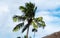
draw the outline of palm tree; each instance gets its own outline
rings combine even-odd
[[[37,32],[37,29],[33,28],[32,31],[33,33],[34,31],[34,37],[32,38],[35,38],[35,32]]]
[[[32,24],[33,28],[37,29],[39,27],[43,27],[44,29],[45,25],[45,22],[44,22],[42,17],[39,17],[35,18],[35,13],[37,9],[37,7],[35,6],[36,5],[30,2],[29,3],[25,3],[25,6],[21,6],[18,8],[22,11],[23,15],[21,16],[16,15],[13,17],[13,21],[16,21],[14,22],[18,21],[22,21],[22,23],[20,23],[17,25],[15,26],[17,27],[14,27],[13,31],[17,31],[20,30],[21,27],[25,27],[22,29],[22,34],[27,28],[27,33],[26,37],[28,38],[29,28]],[[25,25],[24,24],[25,21],[29,22]]]

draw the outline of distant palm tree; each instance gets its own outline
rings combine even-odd
[[[35,32],[37,32],[37,29],[33,28],[32,31],[33,33],[34,31],[34,35],[33,38],[35,38]]]
[[[28,38],[29,26],[32,25],[34,29],[37,29],[39,27],[43,27],[44,29],[45,25],[45,22],[44,22],[42,17],[39,17],[35,18],[35,13],[37,9],[37,7],[35,6],[36,5],[30,2],[29,3],[25,3],[25,6],[21,6],[18,8],[22,11],[23,15],[21,16],[16,15],[13,17],[13,21],[16,21],[14,22],[18,21],[22,21],[22,23],[20,23],[17,25],[16,26],[13,30],[13,31],[17,31],[21,29],[20,28],[24,26],[24,28],[22,30],[22,34],[27,28],[27,33],[26,37]],[[29,22],[25,25],[24,24],[25,21]]]

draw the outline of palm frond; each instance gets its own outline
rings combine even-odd
[[[40,23],[43,28],[43,30],[46,25],[44,21],[40,21],[42,22]]]
[[[18,37],[16,38],[20,38],[22,37]]]
[[[21,6],[18,8],[23,12],[25,13],[27,9],[25,7]]]
[[[32,31],[33,32],[37,32],[37,29],[33,28]]]
[[[22,34],[30,25],[30,24],[26,24],[22,31]]]
[[[43,27],[44,28],[46,26],[44,21],[40,21],[42,22],[36,22],[38,25],[38,27]]]
[[[28,24],[26,24],[22,31],[22,33],[28,28],[29,28],[30,25],[32,21],[32,19],[30,19],[29,21],[28,19]]]
[[[31,3],[30,1],[29,3],[25,3],[25,8],[24,6],[20,6],[19,8],[23,13],[24,11],[25,16],[29,18],[34,17],[35,16],[35,12],[37,8],[37,6],[35,9],[35,4]]]
[[[14,22],[18,21],[22,21],[20,20],[24,21],[26,18],[27,17],[19,16],[15,15],[13,18],[13,20]]]
[[[19,30],[20,30],[20,28],[24,26],[24,23],[19,23],[21,24],[16,25],[13,30],[15,32]]]
[[[37,24],[33,19],[32,24],[35,29],[39,28],[38,27],[38,25]]]
[[[35,20],[39,22],[43,20],[43,17],[37,17],[39,18],[34,18]]]
[[[34,12],[35,13],[37,9],[37,7],[35,7]]]
[[[35,18],[33,19],[38,26],[39,27],[43,27],[44,28],[46,26],[44,20],[43,22],[43,17],[37,17],[39,18]]]

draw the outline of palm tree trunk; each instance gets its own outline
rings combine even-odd
[[[26,38],[28,38],[29,28],[29,26],[32,21],[32,19],[30,19],[28,20],[28,24],[27,33]]]
[[[35,31],[34,33],[34,38],[35,38]]]
[[[26,38],[28,38],[29,28],[28,26]]]

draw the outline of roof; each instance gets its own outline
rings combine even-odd
[[[58,32],[56,32],[50,35],[48,35],[41,38],[60,38],[60,31]]]

